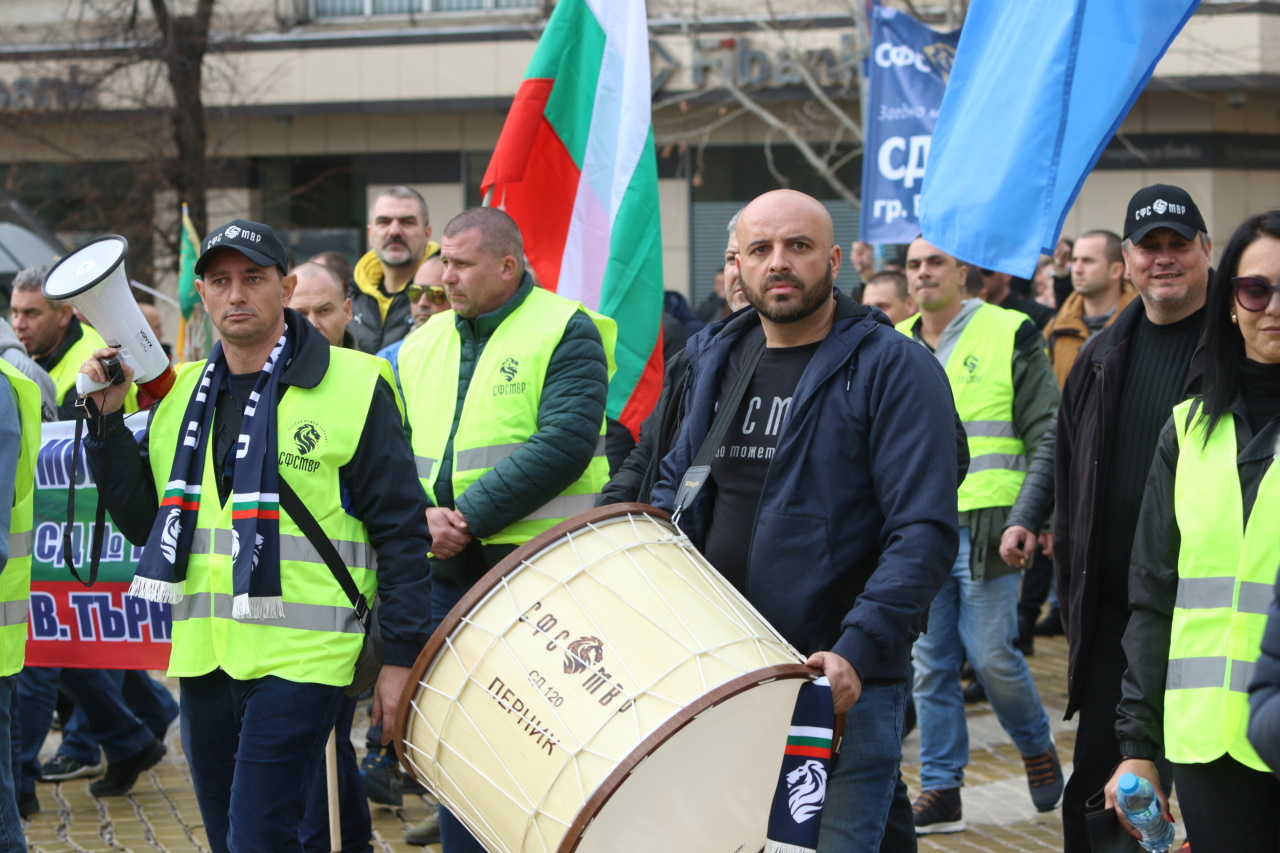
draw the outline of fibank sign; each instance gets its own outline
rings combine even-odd
[[[822,87],[848,87],[856,81],[857,45],[852,32],[841,33],[839,45],[804,49],[766,47],[743,36],[714,39],[701,38],[693,41],[688,66],[693,89],[713,89],[727,83],[740,87],[757,88],[780,88],[806,85],[805,72]],[[650,42],[654,94],[661,90],[683,67],[661,41],[654,39]]]
[[[79,69],[76,65],[69,65],[66,77],[45,76],[37,77],[23,76],[8,80],[0,80],[0,111],[9,112],[39,111],[46,112],[98,107],[97,96],[93,85],[81,79]]]

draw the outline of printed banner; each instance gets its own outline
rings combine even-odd
[[[88,551],[91,544],[98,495],[82,452],[79,466],[73,471],[74,421],[43,423],[41,447],[37,461],[29,627],[26,662],[30,666],[125,669],[167,669],[171,634],[171,607],[126,595],[142,550],[128,542],[107,517],[98,581],[90,588],[72,578],[62,558],[68,486],[75,482],[76,502],[72,531],[73,559],[82,578],[88,579]]]
[[[868,94],[863,165],[861,239],[869,244],[908,243],[920,234],[918,219],[919,202],[931,140],[961,31],[941,35],[898,11],[875,6],[872,17],[872,50],[867,60]]]

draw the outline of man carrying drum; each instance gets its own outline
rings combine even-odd
[[[604,412],[616,327],[613,321],[536,286],[525,268],[521,235],[513,219],[493,207],[466,210],[447,224],[442,236],[443,284],[454,310],[435,315],[408,337],[399,354],[399,371],[419,479],[432,506],[425,511],[433,540],[432,616],[437,624],[477,580],[523,543],[562,520],[592,507],[609,477],[604,448]],[[441,840],[445,853],[485,850],[451,813],[440,809]]]
[[[744,210],[737,225],[738,263],[744,293],[757,311],[739,315],[691,350],[690,386],[686,390],[686,418],[653,493],[653,504],[670,511],[711,426],[718,406],[742,370],[754,371],[711,464],[712,488],[703,488],[682,513],[678,523],[709,560],[830,682],[836,712],[847,712],[843,747],[829,779],[818,851],[916,850],[910,805],[899,769],[911,646],[958,550],[956,414],[946,377],[934,358],[894,331],[887,317],[832,290],[842,259],[830,216],[818,201],[797,191],[779,190],[760,196]]]

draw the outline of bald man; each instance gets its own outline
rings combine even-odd
[[[723,443],[714,451],[710,474],[715,486],[682,497],[680,525],[701,552],[830,682],[835,713],[847,712],[845,744],[831,771],[817,844],[821,853],[916,851],[911,809],[899,769],[911,645],[958,549],[956,419],[946,376],[934,358],[893,329],[884,315],[832,289],[843,262],[828,212],[815,198],[784,189],[754,199],[738,219],[736,265],[743,293],[755,310],[738,313],[713,334],[692,339],[686,417],[651,495],[654,505],[674,511],[677,490],[709,432],[719,403],[734,406]],[[739,402],[725,401],[734,379],[749,369],[751,378]]]
[[[354,338],[346,328],[352,317],[351,300],[347,297],[344,284],[336,272],[326,265],[309,261],[294,268],[292,275],[296,277],[296,284],[288,306],[300,313],[315,327],[321,331],[334,347],[355,348]]]

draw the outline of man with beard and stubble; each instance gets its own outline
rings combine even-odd
[[[412,328],[412,310],[406,289],[423,260],[439,252],[440,244],[430,241],[431,232],[426,202],[416,190],[406,186],[392,186],[380,192],[370,207],[367,233],[370,249],[357,263],[349,286],[353,316],[349,327],[360,350],[372,354],[405,337]]]
[[[739,312],[709,334],[692,340],[684,422],[652,495],[654,505],[672,511],[677,487],[708,434],[717,407],[752,353],[760,357],[711,470],[710,482],[684,510],[679,523],[697,548],[830,681],[835,711],[847,713],[846,738],[828,784],[818,849],[824,853],[917,849],[907,796],[899,771],[910,647],[957,551],[955,414],[944,373],[928,353],[894,332],[884,315],[832,290],[842,262],[829,214],[816,198],[780,189],[757,198],[740,215],[737,232],[742,289],[756,311]]]
[[[1140,297],[1120,313],[1113,325],[1089,339],[1067,376],[1057,428],[1055,467],[1054,566],[1061,612],[1069,647],[1067,719],[1079,712],[1073,772],[1064,797],[1063,816],[1066,853],[1086,853],[1090,848],[1084,802],[1103,788],[1124,754],[1147,759],[1154,755],[1126,753],[1114,730],[1126,659],[1120,643],[1129,621],[1129,570],[1139,510],[1159,435],[1174,406],[1197,391],[1202,367],[1197,360],[1210,272],[1211,244],[1198,208],[1187,192],[1175,186],[1155,185],[1139,191],[1131,198],[1123,225],[1125,268]]]

